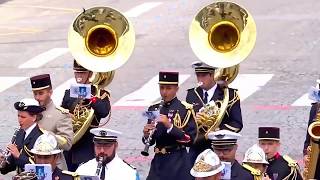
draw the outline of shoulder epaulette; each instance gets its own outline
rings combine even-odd
[[[297,166],[297,162],[287,155],[284,155],[283,157],[286,162],[287,162],[289,167],[296,167]]]
[[[193,109],[193,105],[189,103],[188,103],[185,101],[181,101],[181,105],[182,103],[186,108],[187,109]]]
[[[61,112],[63,114],[68,114],[69,112],[69,110],[64,108],[60,106],[56,106],[55,108]]]
[[[68,175],[73,176],[71,177],[75,177],[79,176],[78,173],[65,170],[63,170],[62,173]]]
[[[133,169],[136,170],[136,167],[135,167],[124,160],[123,161],[123,162]]]
[[[243,163],[242,166],[243,167],[247,170],[250,171],[251,174],[255,176],[260,176],[261,174],[260,170],[258,170],[248,165]]]

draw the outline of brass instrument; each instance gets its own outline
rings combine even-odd
[[[106,98],[104,97],[100,97],[100,91],[112,81],[116,69],[126,63],[134,48],[135,38],[135,34],[131,24],[127,18],[123,14],[116,10],[109,7],[92,7],[92,8],[85,10],[76,17],[69,29],[68,36],[68,44],[71,54],[77,62],[79,64],[85,68],[93,72],[93,74],[90,79],[91,84],[96,88],[96,96],[99,98]],[[73,144],[75,144],[84,134],[90,126],[94,116],[94,112],[92,108],[90,108],[90,104],[84,105],[80,102],[75,106],[73,121],[73,127],[75,135],[74,137]]]
[[[149,156],[149,149],[152,139],[152,137],[153,135],[156,130],[157,129],[155,129],[151,131],[148,137],[145,141],[145,147],[143,151],[141,151],[141,154],[144,156]],[[159,112],[160,115],[160,111],[164,104],[164,100],[161,100],[159,106],[158,110]],[[156,123],[155,126],[157,123],[156,121]]]
[[[102,168],[103,158],[101,155],[98,159],[98,163],[96,171],[96,174],[95,175],[99,177],[100,177],[101,172]]]
[[[194,18],[190,26],[189,35],[189,40],[193,51],[198,58],[205,63],[211,66],[219,68],[219,69],[215,71],[215,80],[216,82],[220,80],[230,83],[235,79],[239,71],[239,63],[243,61],[250,53],[254,46],[256,38],[256,26],[254,20],[247,10],[232,2],[219,1],[206,6],[199,11]],[[219,126],[228,107],[239,98],[235,93],[234,99],[229,103],[229,93],[228,88],[224,88],[224,98],[222,101],[206,106],[204,111],[212,113],[211,120],[207,120],[209,116],[202,113],[203,117],[197,118],[198,130],[205,131],[205,138],[210,131],[216,130]]]
[[[0,152],[3,154],[4,158],[1,162],[0,160],[0,168],[6,167],[4,166],[9,163],[8,159],[11,154],[8,150],[4,150],[0,149]],[[19,128],[15,128],[15,131],[10,143],[13,144],[14,144],[16,140],[16,136],[20,129]]]
[[[315,174],[317,165],[319,162],[318,163],[319,149],[320,147],[318,143],[316,143],[320,141],[320,110],[319,106],[320,106],[318,103],[317,113],[314,122],[310,124],[308,128],[308,132],[311,138],[310,143],[310,144],[307,149],[307,153],[308,159],[305,164],[303,175],[305,179],[314,179]]]
[[[35,172],[23,172],[21,173],[16,175],[12,177],[12,180],[37,180],[37,176]]]

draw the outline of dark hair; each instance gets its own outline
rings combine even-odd
[[[36,115],[36,122],[40,121],[43,117],[43,114],[41,113],[37,113],[26,111],[30,116],[32,116]]]

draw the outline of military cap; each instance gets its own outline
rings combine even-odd
[[[218,130],[220,131],[210,132],[208,135],[208,140],[209,138],[212,142],[212,146],[217,149],[224,149],[231,148],[229,147],[237,144],[237,140],[242,136],[238,133],[237,133],[227,130]]]
[[[93,142],[96,143],[101,144],[105,144],[115,142],[117,141],[118,136],[122,134],[121,132],[105,128],[94,128],[90,130],[90,134],[91,132],[94,136]]]
[[[15,109],[19,111],[26,111],[32,113],[36,113],[36,114],[40,113],[45,110],[45,108],[40,106],[38,101],[34,100],[36,99],[29,98],[25,98],[18,102],[15,102],[14,105]]]
[[[219,158],[216,153],[215,153],[210,149],[206,149],[206,150],[199,154],[194,164],[194,165],[190,171],[190,174],[195,177],[209,177],[219,173],[220,172],[224,169],[225,165],[221,163],[220,159]]]
[[[51,82],[50,75],[48,74],[42,74],[40,75],[34,76],[30,78],[32,90],[41,90],[46,88],[50,88],[52,87]]]
[[[258,138],[260,140],[280,140],[280,129],[277,127],[259,127]]]
[[[73,63],[73,70],[77,72],[79,72],[90,71],[79,64],[78,63],[75,59]]]
[[[159,84],[168,85],[178,85],[179,81],[179,73],[177,72],[159,72]]]
[[[216,68],[209,65],[200,61],[197,61],[192,63],[192,67],[194,68],[196,73],[212,73],[214,72]]]

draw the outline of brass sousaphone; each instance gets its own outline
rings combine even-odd
[[[215,73],[215,81],[223,80],[230,84],[236,77],[239,70],[239,63],[243,61],[250,53],[254,46],[256,38],[256,26],[254,20],[247,10],[240,6],[232,2],[219,1],[203,7],[196,15],[192,21],[189,32],[189,39],[191,47],[195,54],[200,60],[209,65],[218,68]],[[214,121],[204,121],[198,122],[198,130],[201,129],[205,132],[205,137],[211,131],[215,130],[219,127],[229,103],[229,92],[226,87],[224,90],[224,98],[222,102],[219,102],[220,106],[215,115]]]
[[[115,9],[108,7],[94,7],[85,10],[78,15],[69,28],[68,39],[68,44],[70,52],[78,64],[91,71],[94,72],[92,77],[90,79],[91,83],[97,90],[96,96],[100,97],[100,91],[112,81],[114,74],[114,70],[126,63],[133,51],[135,42],[135,34],[132,25],[124,15]],[[84,134],[90,126],[94,115],[93,109],[88,106],[80,106],[79,104],[75,107],[73,122],[73,129],[75,134],[73,144],[75,144]]]

